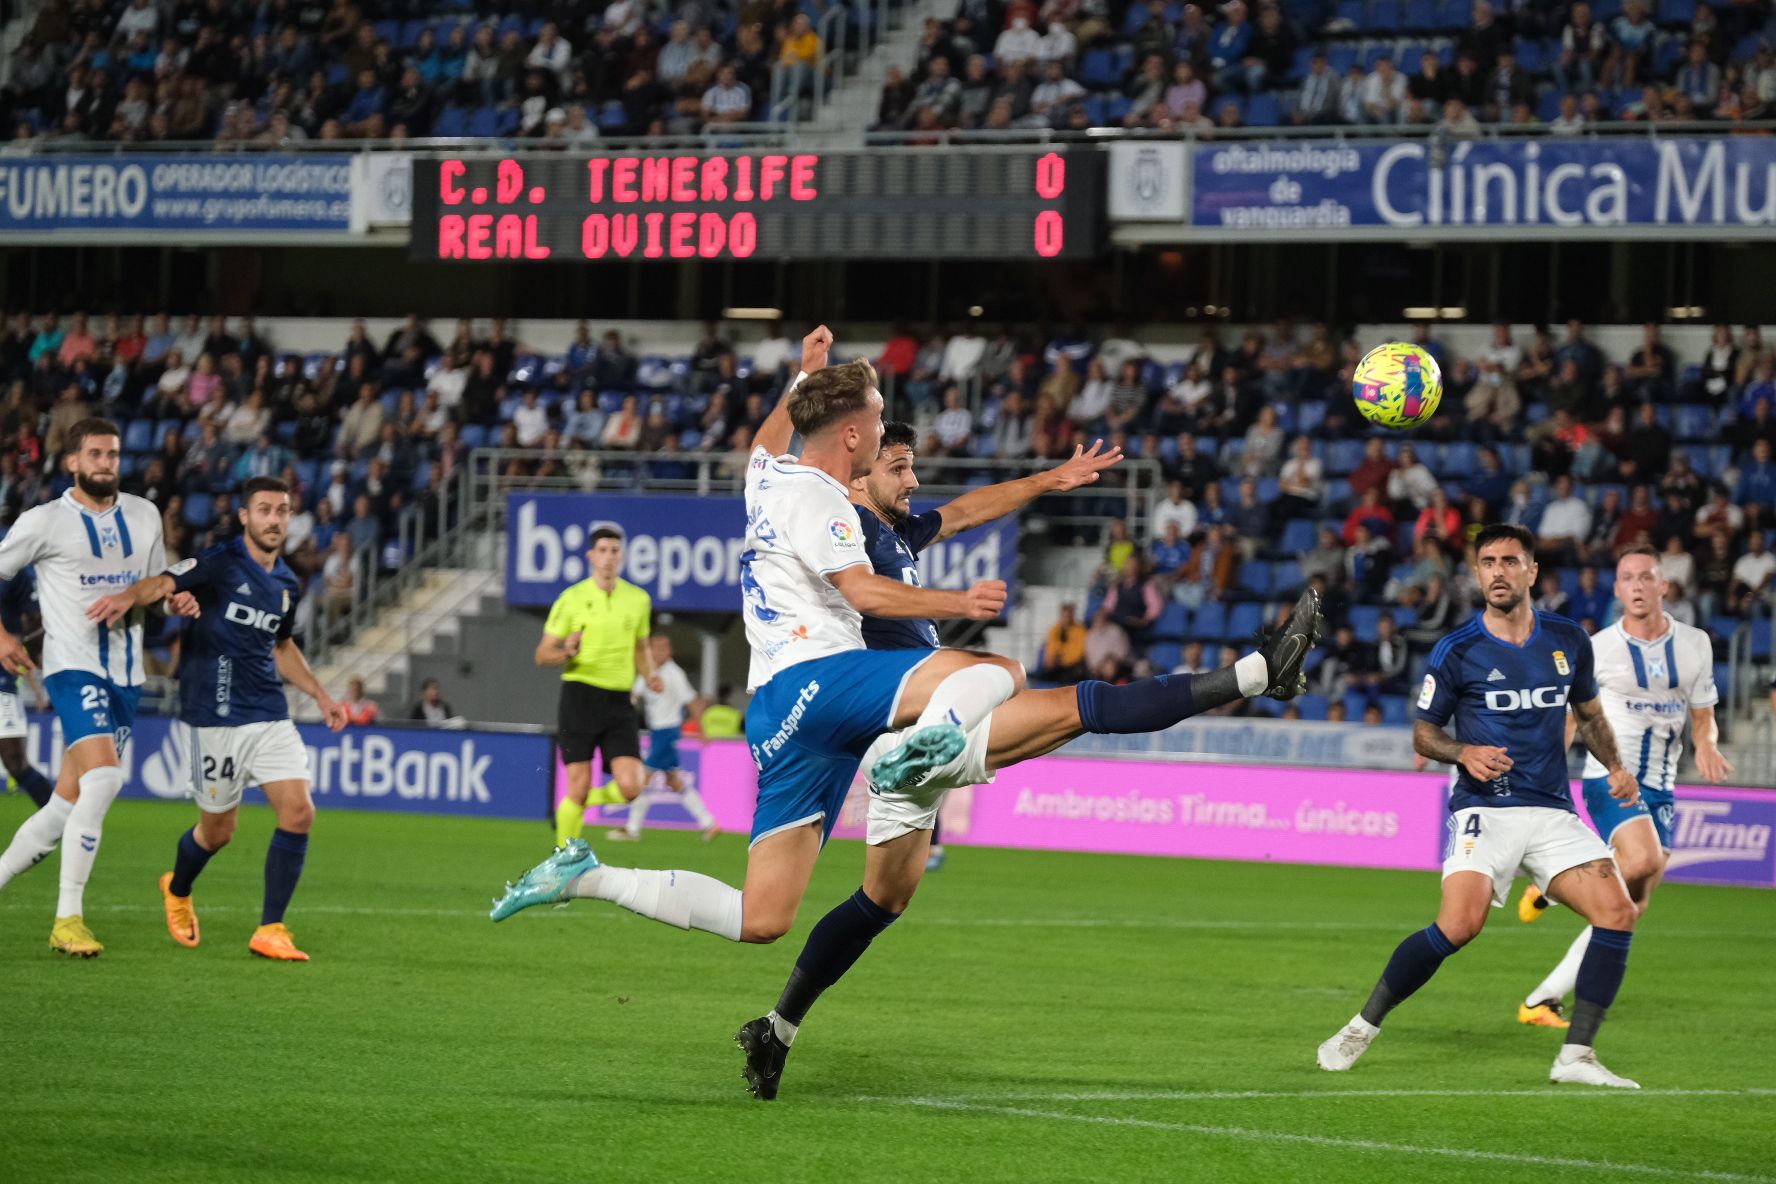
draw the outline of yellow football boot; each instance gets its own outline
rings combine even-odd
[[[97,940],[79,915],[56,918],[49,943],[52,949],[75,957],[90,958],[101,954],[104,947]]]
[[[252,954],[264,958],[283,961],[308,961],[310,956],[296,947],[290,930],[282,922],[259,926],[250,940],[249,947]]]
[[[1545,896],[1532,880],[1526,887],[1518,902],[1517,913],[1521,922],[1532,923],[1539,920],[1551,902]]]
[[[178,944],[190,948],[198,947],[200,939],[199,926],[190,897],[179,897],[172,894],[170,889],[173,873],[167,872],[159,880],[169,933]]]
[[[1563,1017],[1560,1001],[1548,1000],[1533,1006],[1526,1004],[1520,1004],[1518,1015],[1518,1022],[1525,1025],[1546,1027],[1558,1029],[1566,1029],[1570,1027],[1569,1021]]]

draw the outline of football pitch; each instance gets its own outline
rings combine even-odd
[[[281,965],[250,958],[270,811],[244,809],[237,838],[197,884],[203,946],[180,949],[166,935],[155,881],[196,811],[169,803],[119,803],[109,820],[86,916],[108,951],[94,962],[71,962],[46,948],[56,886],[55,856],[0,894],[0,1179],[22,1181],[610,1181],[1201,1180],[1205,1181],[1654,1180],[1776,1181],[1776,892],[1668,885],[1636,938],[1627,980],[1600,1043],[1603,1061],[1646,1087],[1632,1094],[1546,1083],[1560,1034],[1515,1023],[1516,1003],[1564,951],[1579,923],[1562,909],[1527,927],[1508,911],[1395,1016],[1362,1064],[1344,1076],[1317,1070],[1313,1050],[1358,1009],[1396,940],[1433,918],[1436,880],[1425,874],[952,848],[950,866],[927,879],[917,902],[810,1015],[787,1066],[781,1100],[762,1105],[744,1094],[732,1032],[771,1006],[809,926],[860,883],[862,846],[836,842],[826,851],[795,933],[774,947],[738,947],[589,902],[487,922],[489,897],[548,851],[545,825],[323,811],[289,922],[313,963]],[[642,844],[601,850],[616,863],[693,868],[739,882],[745,841],[653,831]],[[0,838],[31,809],[15,795],[0,800]]]

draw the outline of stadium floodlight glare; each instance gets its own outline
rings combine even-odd
[[[982,305],[977,304],[969,306],[968,315],[972,318],[980,318],[984,316],[985,311]]]
[[[1403,317],[1407,320],[1434,320],[1438,318],[1439,310],[1433,306],[1410,306],[1403,309]]]
[[[1697,305],[1673,306],[1668,309],[1668,319],[1677,320],[1700,320],[1706,315],[1705,307]]]
[[[757,320],[766,321],[782,319],[782,310],[774,307],[725,307],[721,313],[724,320]]]
[[[1468,310],[1462,306],[1446,306],[1439,309],[1439,315],[1446,320],[1461,320],[1467,318]]]

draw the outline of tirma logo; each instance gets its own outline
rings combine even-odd
[[[1569,689],[1565,687],[1540,687],[1531,689],[1509,690],[1491,690],[1485,694],[1486,707],[1492,711],[1502,712],[1563,707],[1567,704]]]
[[[1772,826],[1766,824],[1749,822],[1734,818],[1734,802],[1686,800],[1675,801],[1674,849],[1670,857],[1670,866],[1678,868],[1719,861],[1761,863],[1769,855]]]
[[[736,522],[732,532],[708,521],[707,502],[684,501],[682,508],[672,511],[676,533],[652,533],[623,514],[625,521],[595,520],[584,523],[557,525],[541,520],[538,498],[514,499],[509,546],[513,548],[510,565],[517,584],[570,585],[588,576],[582,552],[591,532],[601,526],[618,526],[626,531],[623,576],[647,590],[660,603],[669,604],[687,587],[732,590],[730,609],[739,608],[740,559],[746,545]],[[693,598],[711,607],[723,607],[705,596]],[[605,499],[574,499],[580,505]],[[656,516],[661,508],[657,501],[650,508]]]

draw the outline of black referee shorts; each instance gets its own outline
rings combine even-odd
[[[640,722],[638,712],[629,694],[590,686],[584,683],[565,681],[561,685],[557,738],[562,760],[569,765],[591,761],[595,750],[601,753],[605,772],[612,773],[613,760],[623,757],[640,758]]]

